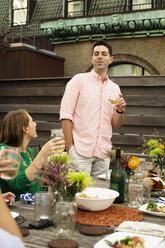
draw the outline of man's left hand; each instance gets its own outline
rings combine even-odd
[[[119,102],[116,106],[117,110],[120,112],[124,111],[126,107],[126,102],[123,97],[123,94],[121,94],[119,95],[120,99],[119,97]]]

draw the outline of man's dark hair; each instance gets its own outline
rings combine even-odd
[[[112,56],[112,48],[110,44],[106,41],[103,40],[99,40],[95,42],[92,48],[92,55],[94,50],[94,49],[97,45],[98,46],[102,45],[108,48],[110,56]]]

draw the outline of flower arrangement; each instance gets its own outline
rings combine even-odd
[[[159,166],[161,170],[164,169],[165,169],[165,145],[162,139],[158,137],[158,132],[155,131],[153,137],[154,138],[149,138],[147,139],[143,138],[143,143],[142,148],[143,146],[143,152],[148,155],[152,158],[153,158],[154,168],[158,167]]]
[[[140,162],[140,159],[138,157],[134,156],[131,155],[133,154],[125,153],[124,150],[121,150],[121,165],[123,169],[125,169],[126,174],[129,179],[130,177],[130,176],[135,174],[135,169],[139,166]],[[106,157],[110,157],[111,158],[111,162],[114,162],[115,160],[116,153],[116,149],[114,148],[111,150],[106,152]]]
[[[90,185],[94,185],[95,183],[94,179],[86,173],[84,172],[71,172],[69,169],[69,164],[71,160],[71,158],[66,154],[59,154],[61,155],[56,155],[49,157],[49,158],[45,163],[43,168],[39,170],[38,171],[39,176],[38,180],[43,183],[45,183],[49,186],[48,189],[50,191],[56,191],[65,199],[70,199],[74,197],[76,193],[81,191],[85,189],[86,187]]]

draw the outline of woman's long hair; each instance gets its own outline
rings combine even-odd
[[[6,114],[2,122],[0,136],[0,143],[2,143],[6,144],[10,146],[18,147],[22,144],[23,138],[23,127],[27,127],[29,123],[29,121],[28,112],[24,109],[20,109],[18,110],[10,111],[10,112]]]

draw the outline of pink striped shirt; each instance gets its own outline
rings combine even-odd
[[[111,124],[113,116],[116,112],[114,107],[110,103],[108,98],[115,99],[119,97],[119,94],[121,94],[119,86],[113,82],[112,82],[107,76],[103,84],[101,78],[93,69],[91,72],[87,73],[78,74],[73,77],[68,83],[66,87],[65,92],[62,99],[61,105],[60,116],[60,120],[65,119],[70,119],[73,123],[73,135],[74,145],[77,153],[85,157],[92,157],[105,158],[105,152],[107,149],[111,149],[112,126]]]

